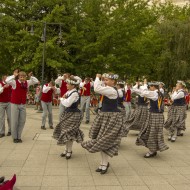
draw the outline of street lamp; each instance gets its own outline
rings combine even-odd
[[[42,81],[41,82],[43,87],[44,81],[44,73],[45,63],[46,43],[46,37],[47,25],[59,25],[60,27],[60,31],[58,36],[59,36],[58,44],[63,43],[64,46],[65,42],[65,41],[62,40],[62,36],[61,25],[63,25],[63,23],[49,23],[45,22],[43,23],[44,27],[43,28],[43,32],[41,37],[41,41],[43,41],[43,48],[42,63],[42,79],[41,79]],[[33,23],[30,31],[31,36],[32,35],[34,35],[34,30]]]
[[[46,30],[47,24],[45,21],[44,25],[43,34],[42,35],[43,39],[41,38],[44,43],[43,44],[43,52],[42,67],[42,87],[44,83],[44,70],[45,60],[45,56],[46,42]]]

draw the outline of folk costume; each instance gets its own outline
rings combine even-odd
[[[60,145],[66,145],[66,149],[65,150],[61,155],[61,157],[66,157],[66,159],[67,159],[71,158],[73,141],[74,142],[75,141],[80,144],[83,140],[84,136],[83,132],[79,129],[82,119],[82,114],[78,107],[79,100],[79,96],[78,92],[76,88],[67,91],[64,98],[61,98],[61,104],[66,107],[61,117],[61,121],[60,122],[56,127],[53,134],[53,138],[57,140],[57,144]],[[77,80],[68,79],[65,81],[69,84],[74,85],[79,85],[79,77],[73,77]]]
[[[187,128],[185,127],[186,113],[186,108],[185,93],[182,87],[181,89],[179,89],[172,94],[171,95],[171,99],[173,102],[171,107],[170,105],[170,108],[168,112],[168,118],[164,126],[169,132],[168,140],[171,140],[171,142],[175,142],[177,137],[178,136],[182,136],[184,135],[180,132],[183,130],[183,131]],[[181,84],[185,87],[185,83],[183,81],[179,81],[177,82]]]
[[[120,80],[120,81],[117,82],[117,86],[118,96],[118,108],[123,114],[124,118],[126,118],[126,113],[124,103],[125,94],[124,87],[125,82]]]
[[[19,79],[15,80],[15,76],[13,75],[8,77],[7,76],[6,83],[7,83],[12,86],[11,105],[11,133],[13,138],[13,142],[16,143],[22,143],[21,136],[25,123],[26,119],[26,99],[27,93],[29,86],[33,85],[38,83],[38,79],[32,76],[31,75],[30,79],[23,82],[22,83]]]
[[[122,136],[123,130],[123,122],[124,118],[123,115],[118,108],[118,94],[117,90],[113,87],[108,85],[104,87],[101,84],[99,77],[96,77],[94,84],[94,91],[99,94],[103,95],[102,107],[100,112],[97,115],[93,123],[89,133],[91,140],[86,141],[81,144],[83,148],[87,149],[89,152],[93,153],[97,152],[101,152],[101,164],[97,170],[95,171],[97,172],[101,172],[99,173],[104,174],[106,173],[109,166],[108,157],[118,156],[118,151],[120,144]],[[107,74],[105,78],[116,80],[118,77],[118,75],[111,74]]]
[[[6,111],[7,119],[8,127],[8,131],[7,136],[10,136],[11,134],[11,102],[10,104],[11,98],[11,86],[5,83],[4,79],[3,81],[0,81],[0,138],[4,136],[5,136],[5,113]]]
[[[129,131],[129,130],[133,130],[140,131],[143,126],[144,125],[148,115],[148,108],[147,97],[141,94],[142,95],[138,95],[138,97],[137,104],[135,109],[128,119],[125,121],[125,125],[124,136],[128,136],[127,135]],[[134,92],[135,89],[146,90],[148,90],[147,85],[148,84],[145,84],[140,86],[136,85],[134,86],[132,90]]]
[[[63,76],[57,76],[59,77],[55,80],[55,84],[59,85],[60,91],[60,98],[61,96],[62,98],[67,91],[67,87],[66,86],[67,82],[66,84],[66,78]],[[64,105],[60,103],[59,106],[59,121],[61,121],[61,117],[65,109],[65,107],[63,106]]]
[[[163,95],[158,90],[158,84],[160,83],[154,82],[148,84],[151,86],[152,90],[148,90],[134,89],[134,91],[138,94],[142,96],[144,96],[150,99],[150,109],[145,123],[141,129],[141,130],[136,141],[136,145],[141,145],[147,147],[150,151],[143,157],[147,158],[152,157],[157,155],[157,151],[163,151],[168,149],[168,146],[164,143],[164,139],[163,130],[164,123],[163,106],[162,108],[163,102]]]
[[[99,97],[98,107],[95,109],[95,111],[97,114],[99,110],[100,111],[102,107],[103,98],[104,96],[100,94]],[[101,85],[104,86],[105,86],[105,84],[104,79],[107,74],[105,72],[103,75],[102,73],[101,81]]]
[[[125,91],[124,104],[123,102],[126,112],[126,117],[128,118],[131,114],[131,104],[132,96],[131,98],[132,93],[131,89],[127,84],[125,87]]]
[[[162,82],[159,82],[159,90],[164,96],[165,92],[163,87],[166,85]]]
[[[48,83],[43,86],[41,99],[41,103],[43,110],[42,116],[42,120],[41,129],[46,130],[45,126],[46,122],[46,119],[48,115],[48,120],[49,128],[52,129],[53,129],[53,119],[52,108],[52,104],[53,94],[57,92],[57,90],[54,86],[55,89],[52,89],[52,86],[50,85],[51,81],[48,85]]]
[[[90,82],[90,78],[86,78],[83,83],[82,81],[80,84],[80,90],[81,88],[80,94],[81,98],[80,99],[80,107],[81,107],[80,109],[84,116],[84,110],[86,114],[86,122],[84,123],[88,124],[90,121],[90,102],[91,88],[93,84],[94,83]]]

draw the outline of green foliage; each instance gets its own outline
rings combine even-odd
[[[138,77],[146,76],[150,80],[161,80],[169,86],[174,85],[177,79],[189,80],[190,68],[190,60],[188,56],[190,52],[190,27],[189,22],[190,8],[186,6],[182,8],[175,6],[170,3],[150,6],[148,2],[143,0],[51,0],[0,0],[0,69],[1,73],[11,73],[14,69],[19,67],[27,72],[32,71],[39,79],[41,78],[42,66],[43,48],[45,48],[45,74],[46,80],[57,77],[57,74],[68,72],[79,75],[83,77],[88,76],[94,77],[96,73],[102,73],[110,71],[117,73],[124,79],[134,80]],[[47,27],[46,34],[46,43],[40,40],[44,29],[45,23]],[[32,26],[34,27],[34,35],[30,35],[30,31]],[[62,39],[58,38],[61,29]]]

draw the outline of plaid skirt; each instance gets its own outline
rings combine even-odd
[[[118,108],[121,112],[125,120],[126,116],[126,112],[125,108],[118,107]]]
[[[120,144],[122,136],[123,130],[123,122],[124,118],[122,113],[120,112],[99,112],[94,121],[91,128],[90,129],[89,135],[91,139],[82,143],[81,142],[82,147],[86,149],[90,152],[93,153],[102,151],[111,157],[118,155],[118,151]]]
[[[142,127],[146,121],[148,114],[148,108],[149,107],[140,105],[136,107],[136,108],[131,115],[125,122],[124,127],[124,134],[122,135],[127,136],[128,132],[130,131],[128,130],[135,130],[140,131]]]
[[[147,147],[151,152],[162,151],[166,150],[169,148],[164,142],[163,130],[164,120],[164,115],[160,113],[155,113],[149,112],[148,115],[147,119],[139,134],[139,135],[136,141],[136,145],[141,145]]]
[[[168,117],[164,125],[164,128],[168,130],[169,131],[173,132],[177,127],[177,130],[184,130],[186,129],[185,125],[186,115],[186,105],[184,106],[174,106],[172,105],[168,111]]]
[[[82,119],[82,113],[80,112],[63,112],[60,123],[56,126],[53,134],[53,138],[57,140],[57,144],[60,145],[65,145],[67,141],[71,141],[69,140],[76,141],[77,143],[81,143],[83,141],[84,137],[84,133],[79,129]]]

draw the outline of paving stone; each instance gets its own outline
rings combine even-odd
[[[190,183],[190,179],[189,181],[185,176],[181,175],[162,175],[165,180],[169,183],[173,185],[174,184],[186,184]]]
[[[140,185],[144,186],[145,184],[142,179],[138,176],[120,176],[118,179],[122,186],[129,186],[127,185],[132,186],[142,186]]]
[[[43,177],[42,186],[49,187],[68,187],[68,177],[66,176],[45,176]]]
[[[87,186],[94,186],[94,182],[92,176],[71,176],[67,177],[69,178],[69,187],[76,186],[74,187],[78,187],[82,186],[80,187]]]
[[[147,152],[147,148],[135,145],[137,131],[131,131],[127,138],[122,139],[119,155],[109,159],[110,165],[108,171],[105,175],[95,172],[100,163],[100,153],[92,154],[82,148],[80,144],[74,143],[73,148],[73,154],[70,160],[60,157],[66,146],[57,146],[57,141],[52,138],[53,130],[48,129],[44,131],[40,129],[41,123],[41,114],[37,113],[31,108],[27,108],[27,118],[25,127],[22,135],[23,143],[19,144],[13,144],[12,138],[6,137],[0,140],[0,174],[5,176],[9,180],[15,172],[17,179],[14,190],[175,190],[190,190],[190,138],[189,140],[190,130],[187,126],[184,137],[179,137],[175,143],[165,142],[169,145],[170,149],[159,154],[155,157],[150,159],[145,159],[143,155]],[[88,136],[90,125],[86,125],[82,120],[81,128],[85,134],[85,140],[89,140]],[[54,122],[54,127],[58,122],[58,118],[59,112],[58,107],[53,108]],[[190,113],[188,110],[187,125],[190,125]],[[164,136],[167,140],[167,131],[164,130]],[[91,115],[91,124],[95,116]]]
[[[123,190],[148,190],[150,189],[146,186],[141,186],[143,185],[139,186],[123,186],[123,188],[122,186]]]
[[[21,186],[28,187],[37,187],[41,186],[42,180],[42,176],[19,176],[17,177],[16,186],[20,187],[18,186],[23,187]]]
[[[98,186],[117,186],[121,184],[119,182],[117,178],[118,177],[112,176],[105,175],[103,177],[100,173],[99,175],[93,176],[95,185]]]

